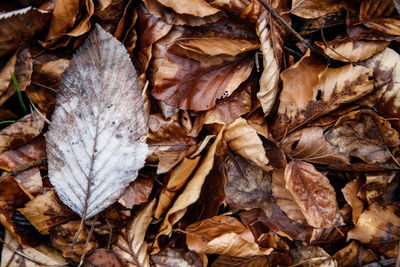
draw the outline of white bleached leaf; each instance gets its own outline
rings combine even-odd
[[[147,145],[141,138],[146,135],[146,125],[143,99],[137,83],[137,73],[124,46],[110,34],[105,31],[97,24],[93,31],[71,59],[69,68],[65,72],[59,87],[56,106],[46,138],[50,181],[54,186],[58,195],[62,201],[83,218],[90,218],[117,200],[131,181],[135,180],[139,169],[143,167],[148,150]]]

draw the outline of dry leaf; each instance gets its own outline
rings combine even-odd
[[[395,130],[390,127],[390,123],[377,115],[377,114],[369,110],[360,110],[358,111],[354,111],[339,118],[334,127],[329,130],[325,133],[325,137],[328,142],[337,147],[342,154],[346,154],[357,157],[368,163],[382,163],[391,159],[391,154],[387,147],[392,147],[397,145],[399,140],[399,135]]]
[[[305,267],[312,267],[316,266],[321,267],[336,267],[337,265],[336,261],[324,250],[320,247],[314,246],[309,246],[306,248],[300,245],[300,247],[290,250],[290,254],[293,260],[293,264],[298,264]]]
[[[239,257],[249,257],[259,255],[269,255],[273,249],[271,248],[262,249],[257,245],[251,232],[241,223],[236,219],[232,217],[221,215],[222,216],[217,216],[192,224],[184,230],[188,233],[186,236],[186,242],[189,249],[194,251],[201,255],[208,254],[221,254]]]
[[[358,259],[356,258],[358,258],[357,254],[359,253],[358,251],[360,247],[359,243],[355,241],[352,241],[349,245],[335,253],[333,257],[339,265],[339,266],[348,267],[352,267],[357,265]],[[361,253],[360,260],[361,258],[361,264],[365,264],[376,260],[375,259],[374,257],[367,248],[363,247],[361,247]]]
[[[76,217],[74,213],[63,204],[60,201],[54,191],[55,190],[51,190],[47,192],[38,196],[32,200],[25,204],[25,207],[18,209],[35,227],[41,234],[49,234],[49,230],[54,227],[58,225],[66,222]]]
[[[259,16],[256,23],[256,27],[257,35],[260,37],[261,49],[263,56],[263,65],[264,69],[260,79],[260,89],[256,96],[260,101],[265,115],[268,115],[272,108],[278,91],[279,77],[282,54],[284,40],[286,36],[286,31],[272,16],[264,7],[262,12]],[[278,1],[272,1],[270,0],[269,3],[274,10],[288,21],[290,20],[286,14],[284,13],[288,11],[288,1],[284,0]]]
[[[1,105],[6,102],[11,95],[15,92],[15,88],[12,86],[10,86],[11,80],[11,72],[15,72],[15,67],[18,53],[16,51],[13,56],[12,55],[3,67],[0,72],[0,105]]]
[[[175,199],[179,192],[183,187],[194,170],[197,166],[201,156],[198,156],[193,159],[188,158],[184,158],[176,168],[172,172],[166,186],[162,191],[159,196],[159,198],[155,212],[155,218],[160,218],[165,211],[169,208],[171,204]]]
[[[154,211],[156,200],[154,199],[146,205],[144,209],[138,213],[132,222],[128,224],[127,228],[123,228],[118,237],[118,239],[112,248],[116,252],[126,261],[128,266],[150,266],[149,260],[149,256],[147,252],[148,246],[144,239],[145,237],[146,231],[153,218]]]
[[[53,246],[62,252],[65,258],[71,258],[74,262],[79,262],[80,258],[85,246],[85,244],[89,234],[89,230],[85,226],[78,236],[75,246],[70,254],[69,250],[80,225],[80,221],[69,221],[68,223],[57,225],[50,229],[50,238]],[[92,235],[85,252],[89,253],[94,250],[99,246],[97,241],[93,235]]]
[[[394,188],[398,185],[394,178],[396,177],[396,172],[380,172],[374,173],[365,174],[366,180],[364,184],[360,187],[357,196],[367,201],[368,205],[378,201],[381,203],[392,203],[393,192]]]
[[[358,178],[346,184],[346,186],[341,190],[343,194],[344,197],[349,204],[352,208],[352,219],[354,225],[357,221],[364,208],[364,204],[362,200],[357,197],[357,194],[359,189],[361,185],[361,182],[359,178]]]
[[[20,266],[29,267],[33,267],[57,265],[63,265],[67,266],[68,262],[63,257],[60,252],[53,248],[47,245],[41,245],[34,248],[32,247],[24,247],[19,244],[17,240],[13,237],[9,231],[6,231],[5,234],[3,247],[1,255],[1,267],[15,267]],[[18,254],[14,251],[18,251],[36,261],[36,263]]]
[[[154,76],[154,87],[151,94],[157,99],[161,100],[168,104],[180,109],[186,110],[190,109],[196,111],[208,110],[215,106],[215,101],[220,98],[229,96],[232,92],[238,88],[240,84],[248,78],[252,70],[254,62],[252,58],[246,55],[234,56],[211,56],[198,54],[182,48],[175,44],[168,49],[163,60]]]
[[[272,167],[268,166],[269,161],[267,157],[261,140],[256,131],[250,126],[248,124],[245,119],[239,118],[231,124],[227,125],[224,133],[224,137],[230,149],[241,156],[248,160],[253,164],[267,171],[272,169]]]
[[[188,252],[183,249],[176,249],[168,248],[163,250],[163,251],[159,253],[154,255],[150,255],[150,259],[152,266],[161,267],[179,266],[180,267],[192,267],[203,266],[199,261],[198,257],[192,252]]]
[[[288,217],[297,223],[307,225],[306,219],[301,210],[299,205],[296,202],[290,191],[286,188],[285,184],[284,169],[273,170],[272,179],[272,193],[275,200],[277,204]]]
[[[254,267],[265,266],[269,266],[269,262],[266,256],[256,256],[248,258],[242,258],[223,255],[220,255],[216,260],[212,262],[211,267],[222,267],[226,266],[245,267]]]
[[[204,183],[207,176],[212,169],[217,146],[221,139],[224,129],[222,129],[213,144],[211,145],[202,161],[190,180],[185,187],[182,193],[178,196],[173,205],[168,211],[161,225],[154,244],[152,253],[156,253],[160,251],[158,242],[158,238],[162,235],[171,235],[172,231],[173,225],[181,219],[185,214],[188,207],[192,204],[196,202],[200,195],[202,187]]]
[[[85,267],[106,267],[110,266],[115,267],[121,267],[126,266],[126,262],[122,259],[113,251],[107,250],[103,248],[99,248],[94,251],[89,255],[86,257],[84,261],[82,266]]]
[[[139,170],[144,164],[147,153],[147,146],[141,139],[146,133],[146,124],[142,97],[137,84],[136,72],[124,47],[110,34],[97,25],[93,32],[72,58],[69,67],[64,74],[57,94],[57,106],[52,118],[52,122],[46,137],[49,168],[49,178],[61,200],[83,218],[90,218],[117,200],[131,181],[135,179]],[[68,174],[69,179],[64,178]]]
[[[32,7],[28,7],[21,9],[10,12],[0,14],[0,56],[6,55],[10,52],[19,47],[24,43],[36,36],[46,28],[51,17],[51,13],[49,12]]]
[[[163,5],[167,7],[171,8],[176,12],[180,14],[186,14],[198,17],[205,17],[213,15],[219,12],[222,12],[218,9],[214,8],[205,1],[203,0],[188,0],[184,1],[164,0],[156,0],[159,2]]]
[[[330,58],[338,60],[344,62],[357,62],[365,60],[377,54],[386,48],[389,44],[388,42],[382,41],[355,40],[348,38],[344,38],[342,39],[338,39],[331,41],[323,43],[324,42],[316,42],[316,45],[322,48],[325,55],[329,56]]]
[[[308,19],[321,17],[337,11],[344,7],[345,7],[346,3],[344,1],[340,0],[339,1],[335,0],[317,1],[319,0],[293,0],[290,12],[294,15],[304,18],[308,18]]]
[[[224,166],[226,178],[226,188],[225,186],[226,201],[234,210],[255,208],[258,207],[265,208],[269,200],[271,193],[271,184],[270,182],[271,178],[268,173],[250,164],[240,156],[235,156],[227,161]]]
[[[366,0],[361,2],[360,6],[359,13],[360,20],[366,20],[371,18],[386,17],[391,15],[395,8],[392,0]]]
[[[153,179],[151,178],[139,176],[136,180],[130,183],[130,184],[121,196],[118,201],[121,204],[125,207],[131,210],[134,205],[138,205],[146,203],[151,192],[153,188]]]
[[[314,163],[331,164],[349,164],[349,157],[345,154],[341,154],[337,148],[329,143],[325,138],[323,129],[319,127],[309,127],[295,132],[286,137],[282,142],[282,146],[286,153],[292,158]]]
[[[5,128],[0,131],[0,153],[21,146],[30,141],[40,134],[44,126],[44,120],[38,116],[32,113],[24,116],[16,122]]]
[[[353,229],[348,232],[347,239],[355,239],[361,242],[366,243],[381,243],[393,241],[398,241],[400,236],[400,217],[396,214],[398,214],[398,208],[394,205],[388,205],[384,207],[377,203],[373,203],[371,206],[360,215],[356,225]]]
[[[283,82],[283,88],[280,97],[280,102],[278,110],[278,115],[271,128],[275,136],[279,137],[283,135],[286,130],[290,132],[336,109],[341,105],[352,102],[371,92],[373,89],[372,69],[361,66],[346,65],[338,68],[330,68],[325,71],[326,65],[314,58],[306,54],[299,62],[283,72],[281,75]],[[304,69],[309,69],[305,74]]]
[[[45,144],[44,138],[37,138],[31,142],[15,150],[11,150],[4,152],[0,155],[0,168],[5,170],[9,172],[25,164],[31,163],[36,161],[46,159]],[[37,194],[43,190],[42,179],[40,172],[39,167],[32,167],[21,172],[15,175],[15,179],[28,191],[32,194]]]
[[[286,187],[291,193],[294,199],[299,206],[309,225],[318,228],[327,228],[333,226],[339,211],[336,199],[336,194],[327,177],[316,170],[314,166],[303,161],[299,161],[291,161],[287,166],[284,174]]]

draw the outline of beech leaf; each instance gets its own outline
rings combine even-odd
[[[50,181],[54,186],[58,195],[63,202],[83,218],[90,218],[117,200],[127,186],[137,177],[138,171],[144,164],[148,149],[142,138],[146,133],[144,102],[137,84],[137,75],[126,50],[121,43],[110,34],[104,31],[100,26],[96,25],[95,29],[81,47],[77,51],[71,60],[69,68],[65,72],[59,87],[56,103],[56,108],[52,117],[52,122],[46,138]]]

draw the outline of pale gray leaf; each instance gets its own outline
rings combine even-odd
[[[54,186],[60,199],[73,210],[84,218],[90,218],[117,200],[131,181],[135,180],[139,169],[143,167],[148,151],[147,144],[142,140],[146,133],[146,125],[143,99],[137,83],[137,73],[124,46],[110,34],[105,31],[97,24],[93,31],[74,55],[70,62],[70,66],[63,75],[58,91],[55,110],[52,116],[52,122],[46,137],[50,181]]]

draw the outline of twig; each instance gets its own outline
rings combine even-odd
[[[290,26],[274,9],[264,0],[260,0],[260,1],[269,12],[289,31],[298,39],[313,51],[315,51],[315,48],[305,39]]]
[[[15,253],[35,263],[39,265],[52,266],[66,266],[70,265],[68,263],[62,264],[50,264],[44,263],[35,259],[32,258],[25,254],[21,252],[17,249],[13,247],[7,243],[1,238],[0,237],[0,242],[2,242],[7,248],[11,250]]]
[[[21,166],[14,169],[10,172],[5,175],[3,175],[0,177],[0,181],[1,180],[7,177],[12,176],[18,175],[20,173],[32,167],[33,167],[46,164],[47,160],[48,159],[42,159],[38,160],[21,165]]]
[[[82,266],[86,253],[87,247],[90,241],[90,239],[93,233],[94,227],[98,217],[98,215],[97,213],[93,220],[89,233],[84,246],[82,256],[81,254],[80,262],[78,266],[78,267]]]

